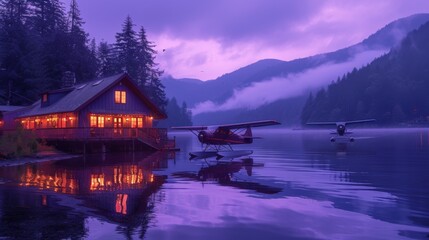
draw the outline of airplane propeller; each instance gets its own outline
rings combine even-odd
[[[198,140],[202,143],[204,143],[207,137],[207,133],[204,131],[200,131],[198,135]]]

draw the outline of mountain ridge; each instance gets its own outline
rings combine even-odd
[[[301,118],[302,123],[310,121],[326,121],[367,118],[376,118],[380,124],[429,124],[429,118],[429,80],[429,21],[407,35],[398,47],[393,48],[389,53],[378,58],[368,65],[345,76],[340,80],[317,92],[315,97],[309,96],[302,111]]]
[[[213,80],[203,82],[198,80],[191,82],[188,80],[176,80],[171,77],[162,79],[165,85],[167,97],[174,97],[180,102],[185,101],[192,108],[197,104],[202,102],[209,101],[215,104],[221,104],[233,96],[235,92],[257,83],[261,82],[274,78],[286,78],[292,74],[298,74],[321,66],[330,63],[342,63],[348,61],[360,53],[366,51],[385,50],[386,52],[399,44],[401,39],[409,32],[417,28],[425,22],[429,21],[429,14],[418,14],[399,19],[388,24],[369,36],[361,42],[346,48],[341,49],[332,52],[319,54],[313,56],[287,61],[275,59],[262,59],[229,73],[227,73]],[[205,124],[212,121],[223,121],[213,113],[207,113],[194,116],[194,123],[199,124]],[[303,94],[304,100],[298,101],[303,104],[308,93]],[[285,115],[299,115],[299,111],[292,114]],[[247,110],[236,110],[240,112]],[[269,104],[263,107],[270,107]],[[279,104],[275,104],[278,108]],[[243,115],[239,113],[236,115]]]

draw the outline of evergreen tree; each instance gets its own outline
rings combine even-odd
[[[104,77],[113,75],[118,72],[117,71],[118,68],[115,64],[115,57],[113,49],[107,42],[105,42],[101,41],[97,49],[97,53],[96,55],[98,60],[99,66],[98,64],[97,76],[100,77]]]
[[[115,49],[117,53],[117,60],[118,68],[127,72],[134,80],[138,79],[138,46],[136,38],[136,33],[133,28],[134,24],[133,24],[130,16],[127,17],[123,25],[122,32],[116,34],[116,38]]]
[[[313,105],[313,101],[314,101],[312,93],[310,91],[309,97],[308,97],[306,102],[303,108],[301,115],[301,123],[304,124],[308,122],[309,122],[311,116],[311,112]]]
[[[146,33],[144,27],[141,27],[141,28],[138,35],[138,60],[139,64],[138,69],[138,77],[137,81],[139,86],[143,88],[150,80],[151,71],[156,65],[154,61],[154,56],[156,52],[153,48],[155,47],[153,43],[148,41],[146,35]]]
[[[138,83],[140,86],[157,106],[164,110],[167,103],[164,87],[160,80],[160,76],[162,75],[163,71],[159,69],[157,64],[154,62],[156,52],[154,49],[155,45],[151,42],[147,40],[146,33],[144,27],[141,27],[138,37],[138,63],[139,61],[138,70]]]
[[[39,71],[38,75],[39,79],[36,85],[40,87],[39,91],[43,91],[51,89],[58,89],[61,85],[61,80],[63,72],[68,70],[66,65],[67,65],[69,49],[67,43],[68,37],[65,17],[64,8],[59,0],[28,0],[32,10],[29,16],[28,26],[37,42],[36,48],[38,52],[34,59],[35,67],[35,71]],[[57,50],[62,49],[62,51]]]
[[[25,21],[28,11],[28,6],[25,0],[2,0],[0,3],[0,88],[1,102],[12,105],[27,104],[29,103],[28,98],[21,95],[35,95],[32,91],[32,87],[28,85],[27,80],[33,76],[29,70],[31,62],[32,51],[32,42],[25,25]]]
[[[381,124],[414,123],[429,123],[429,80],[429,44],[429,23],[425,23],[417,30],[412,32],[404,39],[399,47],[393,49],[387,54],[376,59],[368,65],[358,70],[354,69],[339,80],[318,92],[314,100],[308,99],[302,113],[304,123],[305,116],[311,116],[311,121],[333,121],[374,118]]]
[[[186,102],[183,102],[182,105],[181,110],[182,122],[180,122],[184,125],[188,126],[192,125],[192,113],[188,108]]]
[[[184,101],[181,108],[177,102],[176,98],[173,97],[173,98],[167,101],[166,112],[168,117],[167,119],[160,122],[158,126],[162,127],[181,126],[191,126],[192,124],[192,119],[191,112],[187,109],[187,105]]]
[[[84,22],[80,16],[80,11],[77,4],[76,0],[71,0],[70,9],[68,15],[68,28],[69,30],[68,35],[69,55],[68,60],[69,62],[67,66],[68,70],[69,70],[75,73],[78,82],[84,80],[92,79],[96,76],[97,66],[95,51],[92,52],[88,45],[88,34],[83,30],[83,26]],[[95,45],[95,42],[92,44]]]
[[[63,4],[58,0],[28,0],[29,5],[30,4],[32,12],[30,13],[30,17],[29,19],[31,26],[40,36],[45,37],[49,36],[58,31],[66,32],[66,23]]]

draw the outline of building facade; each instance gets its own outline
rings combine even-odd
[[[163,112],[144,95],[130,78],[128,74],[120,74],[67,88],[43,93],[38,101],[28,107],[5,113],[3,119],[3,130],[13,130],[20,126],[25,129],[34,131],[39,138],[50,140],[69,140],[92,141],[125,140],[136,139],[156,149],[161,148],[168,141],[166,129],[153,128],[153,121],[167,118]]]

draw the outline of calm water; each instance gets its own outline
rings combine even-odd
[[[234,149],[254,150],[251,158],[218,161],[214,159],[200,160],[189,160],[188,151],[199,151],[201,147],[194,135],[186,133],[173,133],[181,150],[175,156],[158,153],[149,155],[141,154],[109,154],[70,160],[0,168],[0,239],[182,239],[403,239],[429,239],[429,129],[371,130],[355,130],[356,142],[344,144],[329,143],[329,130],[307,131],[277,130],[258,130],[253,135],[263,137],[251,145],[238,146]]]

